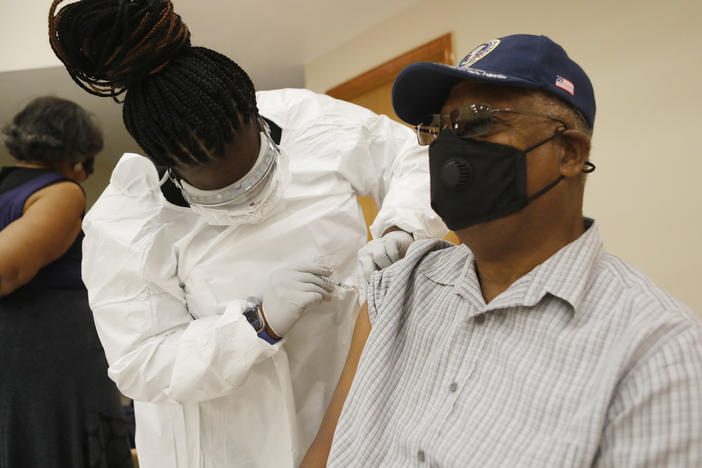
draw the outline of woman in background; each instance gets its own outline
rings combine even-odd
[[[102,134],[87,112],[75,103],[55,97],[40,97],[29,103],[3,130],[6,148],[19,164],[0,168],[0,468],[101,467],[131,467],[131,462],[126,422],[122,414],[118,392],[107,376],[107,362],[97,336],[80,270],[82,233],[81,224],[86,198],[79,184],[91,174],[95,154],[102,149]]]

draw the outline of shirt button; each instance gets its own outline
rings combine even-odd
[[[451,393],[456,392],[456,391],[458,388],[458,384],[455,382],[454,382],[450,384],[449,389]]]
[[[422,463],[425,462],[426,458],[425,454],[423,450],[419,450],[417,454],[418,461]]]
[[[485,322],[485,318],[484,315],[480,315],[475,318],[476,324],[481,325]]]

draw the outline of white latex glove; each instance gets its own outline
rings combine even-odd
[[[331,268],[311,262],[273,271],[270,276],[268,286],[263,296],[261,305],[264,318],[269,328],[278,336],[284,336],[300,317],[306,307],[313,304],[329,298],[335,286],[323,279],[329,276],[332,272]]]
[[[410,245],[414,240],[412,235],[402,230],[397,230],[386,233],[382,238],[373,240],[368,243],[358,251],[358,268],[360,276],[368,284],[371,274],[375,271],[387,267],[398,260],[403,258]]]

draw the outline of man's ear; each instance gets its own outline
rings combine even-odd
[[[74,164],[73,169],[72,167],[73,172],[78,172],[82,170],[83,168],[82,162],[79,161]]]
[[[560,171],[563,176],[568,177],[574,177],[582,173],[589,156],[591,141],[590,136],[580,130],[570,129],[562,133],[562,139],[564,143],[564,152],[561,160]]]

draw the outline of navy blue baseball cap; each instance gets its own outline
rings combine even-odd
[[[507,36],[481,44],[465,56],[457,66],[453,66],[424,62],[412,64],[403,69],[395,80],[392,91],[392,101],[395,112],[404,121],[417,125],[426,115],[439,113],[453,85],[461,81],[470,80],[524,88],[541,90],[555,96],[568,103],[578,110],[590,126],[594,126],[596,108],[593,87],[584,70],[568,56],[563,48],[545,36],[520,34]]]

